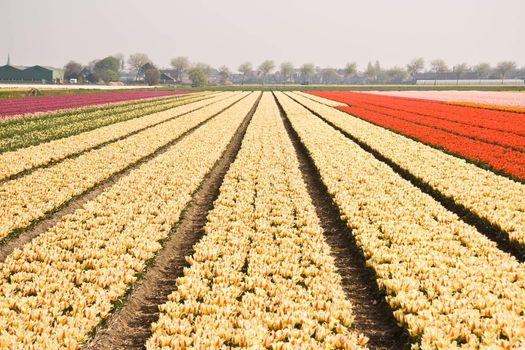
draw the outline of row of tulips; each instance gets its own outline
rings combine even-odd
[[[101,321],[109,316],[113,303],[123,296],[135,281],[147,262],[161,247],[159,241],[167,237],[203,179],[220,157],[243,119],[254,104],[257,97],[254,93],[219,115],[162,154],[133,171],[82,208],[63,218],[53,227],[10,255],[1,266],[0,293],[0,349],[77,349]]]
[[[312,100],[326,105],[332,107],[348,106],[348,105],[342,102],[338,101],[334,99],[331,99],[319,96],[313,93],[306,93],[298,91],[300,92],[296,92],[301,95]]]
[[[164,111],[192,101],[196,101],[206,98],[206,94],[202,95],[189,94],[178,97],[174,97],[129,103],[121,105],[111,105],[100,108],[83,111],[69,111],[69,115],[56,118],[52,116],[40,118],[27,118],[21,119],[27,122],[6,125],[2,125],[0,132],[0,152],[10,151],[78,134],[101,127],[158,112]]]
[[[510,106],[494,104],[490,104],[478,102],[456,101],[452,101],[447,103],[451,105],[465,106],[483,109],[489,109],[494,110],[511,112],[518,113],[525,113],[525,106]],[[525,97],[522,96],[523,100]]]
[[[469,103],[489,104],[494,106],[511,107],[525,107],[525,101],[523,91],[486,91],[466,90],[462,91],[452,90],[442,90],[438,91],[424,90],[413,90],[411,91],[376,91],[371,93],[377,94],[404,97],[416,99],[420,99],[450,102],[462,101]]]
[[[525,180],[525,119],[522,114],[502,112],[455,106],[436,101],[428,101],[370,94],[347,92],[315,92],[315,94],[351,104],[348,106],[341,106],[336,108],[375,124],[395,131],[482,165],[507,174],[518,179]]]
[[[442,130],[427,126],[406,121],[402,119],[375,112],[357,107],[341,107],[341,110],[375,124],[395,131],[448,152],[481,164],[486,164],[496,171],[500,171],[515,177],[525,180],[525,152],[519,150],[485,142],[455,134]]]
[[[480,217],[499,227],[508,233],[510,239],[525,246],[525,185],[480,168],[459,158],[447,154],[433,148],[334,109],[312,101],[299,94],[294,94],[293,97],[303,104],[360,141],[366,144],[443,195],[452,199],[458,204],[465,207]]]
[[[6,182],[0,185],[0,239],[10,234],[13,230],[25,228],[35,220],[39,219],[72,198],[81,194],[106,180],[114,174],[139,161],[172,141],[190,129],[196,126],[248,94],[228,93],[229,97],[202,109],[147,129],[124,139],[85,153],[77,157],[68,159],[49,167],[38,169],[27,175]],[[175,114],[170,110],[161,113],[166,114],[168,118]]]
[[[385,291],[394,316],[400,324],[405,325],[415,340],[414,349],[472,349],[476,348],[495,349],[516,349],[525,347],[525,267],[512,257],[496,248],[495,244],[398,175],[393,170],[285,95],[279,94],[279,98],[292,124],[310,153],[328,189],[367,259],[367,265],[375,269],[378,285]]]
[[[104,92],[88,94],[43,96],[3,99],[0,100],[0,118],[8,118],[16,115],[57,110],[69,108],[75,108],[90,105],[103,104],[115,102],[134,100],[156,97],[170,96],[187,93],[186,91],[124,91],[120,92]]]
[[[477,125],[470,125],[459,122],[424,116],[415,113],[400,111],[394,111],[389,108],[381,106],[352,106],[350,107],[344,107],[344,110],[357,115],[364,111],[371,112],[382,116],[386,116],[394,119],[398,119],[419,125],[425,126],[452,134],[461,136],[521,151],[525,151],[525,135],[521,135],[504,131],[490,129]]]
[[[23,118],[0,121],[2,128],[0,131],[0,140],[22,132],[27,133],[35,130],[56,127],[62,124],[68,124],[77,122],[81,120],[98,118],[111,116],[112,114],[125,112],[145,107],[146,108],[156,105],[167,103],[171,101],[181,101],[206,96],[204,95],[212,96],[214,93],[205,92],[187,94],[172,96],[168,96],[139,100],[104,104],[102,105],[82,107],[55,112],[44,113]]]
[[[376,107],[386,108],[393,112],[402,112],[413,113],[422,117],[439,119],[469,125],[478,126],[493,130],[497,130],[521,135],[525,137],[525,132],[523,128],[524,119],[522,114],[452,105],[438,101],[399,97],[344,91],[318,91],[313,94],[347,104],[354,106],[365,107],[369,108]]]
[[[168,297],[169,301],[160,306],[161,314],[158,321],[152,325],[153,335],[147,342],[147,349],[216,349],[230,347],[257,349],[357,349],[366,344],[367,339],[351,330],[353,321],[352,306],[346,299],[327,244],[299,169],[299,164],[271,93],[264,93],[243,141],[239,154],[227,173],[213,210],[209,213],[204,237],[195,247],[195,253],[186,259],[191,265],[177,281],[177,290]]]
[[[131,133],[137,132],[143,129],[198,109],[216,102],[229,95],[219,94],[213,97],[204,99],[188,99],[180,101],[175,104],[170,104],[170,108],[169,112],[158,112],[129,120],[113,124],[90,131],[64,138],[13,151],[5,152],[0,154],[0,180],[16,174],[25,170],[35,167],[43,166],[51,162],[63,159],[69,156],[89,149],[101,144],[111,142],[124,137]],[[136,114],[136,111],[132,110],[127,114]]]

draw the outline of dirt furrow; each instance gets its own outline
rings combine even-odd
[[[322,116],[301,103],[292,96],[287,95],[310,112],[341,133],[346,137],[374,156],[378,160],[386,164],[396,172],[400,176],[422,191],[430,196],[448,210],[456,214],[461,220],[477,229],[481,233],[491,240],[494,241],[499,249],[515,257],[519,262],[525,262],[525,247],[521,247],[518,243],[510,241],[508,234],[499,227],[479,216],[467,208],[457,203],[451,198],[446,196],[395,163],[391,160],[384,156],[378,151],[359,140],[346,131],[340,128]]]
[[[121,178],[148,161],[167,151],[172,146],[208,122],[246,97],[244,97],[229,105],[217,113],[214,114],[185,132],[168,143],[162,146],[155,151],[131,164],[103,181],[97,184],[81,194],[72,198],[42,218],[35,221],[30,225],[22,229],[16,230],[0,241],[0,263],[4,261],[9,254],[16,248],[30,241],[53,226],[66,215],[71,213],[80,208],[87,202],[97,196],[112,185]]]
[[[183,275],[183,269],[189,265],[184,257],[194,254],[193,247],[203,235],[208,213],[213,207],[213,203],[219,194],[220,186],[230,165],[235,159],[239,150],[247,128],[260,100],[260,96],[230,141],[223,155],[216,163],[199,188],[195,193],[192,200],[182,215],[182,219],[177,226],[173,228],[169,238],[165,241],[162,249],[157,255],[152,264],[127,297],[122,308],[114,313],[106,324],[98,329],[93,339],[85,345],[83,349],[144,349],[146,340],[151,336],[151,323],[156,321],[159,316],[158,306],[166,302],[168,297],[176,288],[176,280]]]
[[[356,331],[364,334],[370,339],[368,345],[370,349],[403,349],[409,347],[410,339],[403,329],[397,325],[390,308],[384,298],[384,294],[378,288],[373,271],[366,266],[366,262],[349,229],[340,217],[340,213],[327,190],[316,167],[307,150],[301,142],[297,133],[293,128],[282,107],[276,99],[286,129],[296,151],[303,177],[324,231],[326,241],[331,246],[331,253],[341,276],[344,290],[348,299],[353,304],[354,323]]]

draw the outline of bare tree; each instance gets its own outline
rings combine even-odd
[[[125,67],[125,55],[121,53],[116,53],[118,54],[112,55],[119,60],[120,66],[120,71],[124,71]]]
[[[259,65],[258,69],[262,76],[262,85],[264,85],[266,76],[270,73],[275,69],[275,64],[273,60],[265,60]]]
[[[468,64],[466,63],[460,63],[462,64],[458,64],[453,67],[453,71],[456,75],[457,80],[457,84],[459,84],[459,80],[464,73],[468,70]]]
[[[492,70],[492,69],[489,63],[480,63],[474,67],[474,70],[477,74],[479,78],[485,78],[485,79],[489,77]]]
[[[401,67],[395,66],[386,70],[385,73],[386,81],[389,83],[397,84],[401,83],[406,79],[408,74],[406,70]]]
[[[243,74],[242,79],[242,85],[244,85],[246,75],[252,71],[252,64],[249,62],[244,62],[239,66],[238,71],[242,73]]]
[[[218,68],[218,74],[220,78],[220,82],[222,85],[226,84],[227,81],[230,75],[230,72],[228,67],[224,65]]]
[[[292,63],[288,61],[286,62],[281,63],[280,68],[280,72],[284,80],[285,85],[290,79],[293,73],[294,69],[294,67]]]
[[[383,80],[383,69],[382,69],[380,64],[378,60],[377,59],[374,65],[374,68],[376,76],[377,81],[380,82]]]
[[[357,72],[357,63],[355,62],[350,62],[352,63],[347,63],[344,69],[344,72],[345,78],[350,78],[354,76]]]
[[[430,62],[431,70],[436,74],[434,84],[437,84],[437,79],[439,74],[442,73],[446,72],[448,71],[448,67],[444,60],[440,59],[436,59]]]
[[[407,67],[407,71],[411,78],[415,80],[415,78],[416,74],[423,70],[425,65],[424,59],[420,57],[421,58],[416,58],[411,61],[406,67]]]
[[[128,59],[128,64],[136,73],[135,80],[136,80],[144,65],[151,62],[147,54],[143,53],[134,53],[136,54],[131,54]]]
[[[300,69],[302,78],[304,84],[309,84],[311,81],[311,79],[315,69],[314,65],[311,63],[306,63],[302,65]]]
[[[334,68],[326,68],[321,71],[321,75],[323,84],[331,84],[338,83],[339,77],[338,73],[337,72]]]
[[[369,80],[376,80],[377,78],[377,73],[373,64],[369,61],[367,65],[367,68],[365,72],[366,75]]]
[[[501,77],[502,81],[502,85],[504,80],[508,73],[516,69],[517,66],[515,62],[507,61],[502,61],[504,62],[499,62],[496,66],[495,70],[497,74]]]
[[[430,62],[431,70],[436,73],[443,73],[448,71],[448,67],[444,60],[440,59],[436,59]]]
[[[64,79],[67,80],[72,79],[76,79],[80,78],[81,70],[82,72],[82,66],[80,63],[73,61],[69,61],[64,67]]]
[[[144,77],[145,82],[150,86],[153,86],[158,84],[160,80],[160,72],[156,67],[152,65],[144,71],[145,79]]]
[[[173,68],[175,72],[176,77],[175,77],[178,83],[181,83],[182,81],[183,74],[189,69],[190,65],[190,63],[188,57],[182,56],[178,56],[180,57],[173,58],[171,61],[171,65]]]

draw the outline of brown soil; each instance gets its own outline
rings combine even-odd
[[[93,339],[83,346],[87,349],[144,349],[146,340],[151,336],[151,323],[157,321],[159,316],[158,306],[166,302],[169,294],[176,290],[176,279],[183,275],[183,269],[189,265],[184,258],[194,253],[193,247],[203,236],[208,213],[213,207],[213,203],[219,194],[220,186],[230,165],[235,159],[240,148],[243,137],[259,102],[259,98],[233,136],[221,158],[215,165],[194,195],[193,199],[188,206],[179,225],[175,227],[163,247],[154,260],[153,264],[142,279],[137,283],[124,302],[124,306],[113,314],[105,326],[98,329]]]
[[[72,198],[42,218],[36,220],[28,226],[24,228],[16,230],[0,241],[0,264],[16,248],[30,241],[53,226],[66,215],[71,213],[80,208],[88,201],[93,199],[121,178],[148,161],[167,151],[173,145],[192,133],[197,129],[241,100],[245,98],[245,96],[229,105],[217,113],[211,116],[185,132],[176,138],[156,150],[150,154],[129,165],[120,171],[115,173],[105,180],[95,185],[81,194]]]
[[[335,260],[336,266],[342,278],[342,285],[348,299],[353,304],[353,313],[355,317],[354,325],[356,331],[365,335],[370,339],[368,345],[370,349],[404,349],[410,346],[410,339],[403,329],[397,325],[390,308],[384,299],[384,295],[378,288],[373,271],[367,267],[362,252],[357,245],[350,230],[342,220],[337,206],[333,201],[321,179],[319,172],[305,147],[301,142],[297,133],[293,128],[284,111],[276,99],[280,109],[283,122],[296,151],[303,177],[324,231],[326,242],[331,246],[331,253]]]

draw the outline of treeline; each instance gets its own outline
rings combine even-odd
[[[393,84],[412,83],[419,79],[525,79],[525,66],[519,69],[515,62],[509,61],[500,62],[494,66],[487,63],[472,65],[461,63],[451,66],[441,59],[431,60],[428,65],[422,57],[414,59],[406,65],[383,68],[379,61],[369,62],[361,71],[355,62],[350,62],[343,68],[320,67],[308,62],[296,67],[291,61],[283,62],[278,65],[272,60],[266,60],[255,67],[250,61],[242,63],[234,72],[225,65],[215,68],[205,63],[192,63],[186,56],[172,58],[169,68],[158,68],[145,53],[131,54],[126,60],[124,55],[120,54],[93,61],[84,66],[71,60],[65,67],[65,80],[74,79],[90,83],[122,81],[129,83],[137,82],[155,85],[159,83],[190,84],[194,86],[239,84]]]

